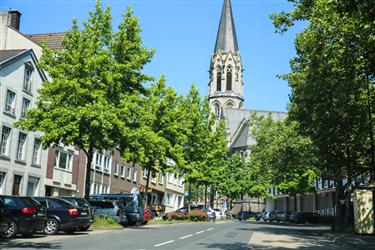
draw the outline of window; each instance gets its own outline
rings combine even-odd
[[[118,173],[118,168],[119,164],[116,160],[114,163],[114,175],[116,175],[117,177]]]
[[[5,179],[5,173],[4,172],[0,172],[0,193],[2,193],[3,183],[4,185]]]
[[[31,92],[32,73],[33,72],[32,68],[26,65],[25,70],[24,84],[23,86],[24,90],[29,91],[27,92]]]
[[[232,89],[232,67],[229,65],[227,69],[226,82],[226,89],[227,91],[231,91]]]
[[[9,90],[7,90],[6,99],[5,108],[5,112],[9,113],[10,114],[15,115],[15,93]]]
[[[98,152],[96,152],[95,168],[96,169],[101,171],[102,169],[102,163],[103,155]]]
[[[16,159],[24,161],[25,159],[25,151],[26,141],[27,135],[25,133],[21,133],[20,131],[19,135],[17,147],[17,152]]]
[[[184,180],[182,176],[178,176],[178,184],[181,188],[183,185]]]
[[[30,106],[30,100],[29,100],[25,98],[24,97],[22,103],[21,118],[25,118],[26,117],[26,113]]]
[[[121,165],[121,177],[123,177],[124,179],[125,175],[125,166],[123,165]]]
[[[147,175],[148,173],[147,169],[143,169],[143,178],[146,179],[147,179]]]
[[[26,195],[30,197],[37,195],[37,190],[39,182],[39,179],[34,177],[30,177],[29,175],[27,187],[27,191]]]
[[[163,174],[161,171],[159,174],[159,184],[163,184]]]
[[[35,138],[34,142],[32,163],[35,165],[40,165],[41,151],[41,140],[37,138]]]
[[[11,128],[10,128],[3,126],[2,131],[0,145],[0,154],[3,155],[7,156],[9,155],[9,151],[10,137]]]
[[[137,180],[137,172],[135,169],[133,172],[133,177],[132,179],[135,183]]]
[[[220,70],[217,74],[217,87],[216,85],[217,89],[215,90],[220,92],[221,90],[221,83],[222,79],[221,81],[222,76]]]
[[[152,183],[156,183],[156,173],[154,172],[152,172],[152,176],[151,181]]]
[[[131,180],[132,176],[132,170],[129,166],[127,169],[127,179],[130,180]]]
[[[214,104],[215,114],[218,119],[220,116],[220,112],[221,114],[220,110],[221,112],[219,104],[217,103]]]
[[[56,150],[55,153],[55,162],[54,164],[56,168],[64,169],[70,171],[71,171],[72,167],[72,154],[64,152],[60,150]]]
[[[104,156],[104,166],[103,168],[105,173],[109,173],[110,169],[109,171],[110,161],[110,157],[108,156]]]
[[[227,108],[233,108],[234,106],[233,102],[230,101],[226,104]]]
[[[168,183],[173,184],[174,178],[173,173],[168,173]]]

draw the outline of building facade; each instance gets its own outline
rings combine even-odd
[[[47,157],[47,151],[42,149],[41,140],[41,133],[25,131],[15,127],[14,122],[24,119],[28,109],[34,107],[38,95],[37,90],[41,87],[41,83],[46,80],[46,76],[37,66],[37,59],[32,49],[20,49],[16,50],[0,50],[0,129],[1,133],[0,138],[0,194],[17,195],[26,195],[30,196],[39,195],[44,195],[44,185]]]

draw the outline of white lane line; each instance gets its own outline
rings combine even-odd
[[[169,240],[171,241],[164,242],[153,246],[155,246],[156,247],[168,244],[174,242],[174,240]]]
[[[205,231],[200,231],[198,232],[194,233],[197,235],[203,233]]]
[[[214,229],[215,228],[210,228],[205,231],[210,231]]]
[[[187,235],[179,238],[179,239],[183,239],[188,238],[194,235],[191,234],[189,235]]]

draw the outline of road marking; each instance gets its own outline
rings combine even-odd
[[[205,231],[200,231],[195,233],[196,235],[199,234],[203,233]]]
[[[168,244],[174,242],[174,240],[169,240],[171,241],[164,242],[153,246],[155,246],[156,247]]]
[[[210,228],[205,231],[210,231],[214,229],[215,228]]]
[[[180,239],[183,239],[193,236],[192,234],[188,235],[178,238]]]

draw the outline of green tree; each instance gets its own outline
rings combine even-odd
[[[374,98],[375,90],[374,83],[375,61],[375,25],[374,21],[375,11],[375,1],[328,0],[306,1],[293,1],[296,9],[289,13],[284,12],[272,16],[277,31],[284,32],[298,20],[308,20],[308,27],[296,37],[295,43],[297,54],[291,61],[291,73],[282,77],[289,82],[292,90],[290,109],[290,118],[299,122],[299,131],[310,138],[317,149],[317,165],[323,177],[336,182],[336,198],[338,221],[348,223],[348,214],[344,213],[339,201],[345,200],[348,207],[351,192],[359,182],[359,177],[368,175],[375,176],[374,150],[374,116],[375,102]]]
[[[85,153],[87,157],[85,191],[85,197],[89,198],[91,166],[94,150],[111,149],[120,144],[122,137],[126,137],[132,122],[128,118],[130,114],[123,111],[132,95],[144,92],[143,82],[152,79],[141,72],[144,65],[150,61],[153,52],[143,47],[137,18],[133,16],[130,7],[123,17],[123,22],[118,26],[119,30],[115,33],[112,28],[110,8],[104,9],[99,1],[97,1],[95,11],[90,13],[88,20],[84,22],[81,30],[74,19],[72,29],[68,31],[63,42],[63,49],[59,51],[54,51],[43,45],[43,55],[40,62],[41,68],[50,74],[51,80],[44,83],[39,92],[37,107],[28,111],[26,119],[17,124],[22,128],[33,131],[40,131],[44,132],[42,139],[44,147],[61,143],[76,146]]]
[[[270,115],[266,117],[254,115],[251,121],[252,128],[252,135],[257,143],[251,146],[250,151],[251,151],[250,166],[255,166],[254,170],[259,172],[254,174],[263,177],[258,181],[268,183],[270,187],[276,187],[278,191],[296,197],[297,193],[301,195],[315,191],[314,181],[317,176],[317,170],[314,166],[315,160],[315,151],[311,141],[308,137],[302,136],[298,131],[298,123],[294,121],[290,121],[286,119],[274,121]]]
[[[120,144],[122,149],[124,149],[124,158],[139,164],[142,168],[147,170],[146,192],[148,191],[150,175],[160,171],[164,172],[167,170],[174,171],[175,167],[170,164],[168,166],[168,161],[172,160],[178,165],[183,164],[182,151],[181,143],[185,137],[183,123],[185,116],[180,107],[182,100],[171,87],[166,86],[164,76],[160,80],[148,87],[146,96],[136,96],[132,101],[128,102],[129,106],[125,107],[125,110],[129,110],[132,114],[131,118],[133,127],[127,132],[128,136]],[[148,204],[148,194],[146,193],[145,200],[146,208]]]

